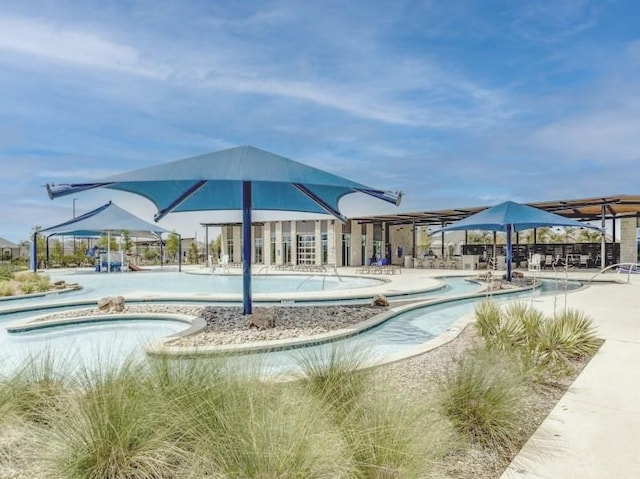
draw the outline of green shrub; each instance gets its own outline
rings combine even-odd
[[[572,361],[578,360],[593,354],[598,350],[600,343],[596,335],[592,321],[582,312],[569,309],[564,313],[542,323],[538,339],[533,345],[532,349],[538,363],[542,366],[550,369],[553,374],[568,374],[572,369]]]
[[[517,367],[513,365],[511,358],[495,351],[479,351],[464,358],[455,370],[451,371],[441,385],[440,407],[445,416],[449,419],[456,430],[471,441],[506,454],[513,452],[515,446],[521,438],[518,437],[519,424],[518,419],[518,408],[524,379]]]
[[[490,300],[485,300],[478,303],[475,309],[476,329],[483,338],[488,341],[495,337],[500,327],[502,320],[502,312],[498,304]]]

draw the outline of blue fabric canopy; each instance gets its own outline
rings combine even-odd
[[[344,195],[360,192],[398,205],[402,194],[371,188],[361,184],[251,146],[242,146],[217,152],[141,169],[107,178],[100,182],[79,184],[47,185],[47,191],[51,199],[99,187],[104,187],[138,194],[150,200],[157,208],[156,221],[173,212],[187,212],[213,210],[243,210],[243,216],[243,314],[251,314],[251,210],[294,211],[331,214],[345,223],[347,219],[339,212],[338,203]]]
[[[67,185],[47,185],[48,194],[52,198],[77,193],[83,190],[104,187],[135,193],[149,199],[157,207],[156,222],[170,212],[182,212],[212,210],[238,210],[243,208],[242,182],[251,181],[252,210],[294,211],[332,214],[342,221],[346,220],[338,211],[339,200],[348,193],[360,192],[399,205],[401,195],[371,188],[358,183],[251,146],[243,146],[217,152],[145,168],[107,178],[99,182]]]
[[[455,223],[433,232],[431,234],[440,232],[466,230],[479,230],[502,231],[507,233],[506,256],[507,280],[511,281],[511,261],[512,255],[511,232],[514,231],[518,232],[524,230],[546,226],[551,226],[585,228],[600,230],[600,228],[523,204],[510,201],[506,201],[477,213]]]
[[[82,215],[57,225],[40,230],[39,233],[47,236],[58,235],[95,236],[108,232],[117,232],[128,231],[132,236],[141,237],[152,237],[156,238],[163,233],[167,233],[170,231],[156,224],[150,223],[138,217],[119,207],[111,202],[110,202]]]

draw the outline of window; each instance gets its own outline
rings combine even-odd
[[[304,265],[311,265],[315,264],[315,256],[316,252],[315,241],[315,235],[309,234],[299,234],[297,237],[297,264]]]

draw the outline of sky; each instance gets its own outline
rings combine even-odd
[[[141,198],[106,190],[49,200],[42,185],[96,180],[118,173],[242,145],[251,145],[374,187],[404,193],[399,208],[374,200],[346,197],[339,206],[347,216],[491,205],[507,200],[528,202],[639,193],[640,121],[640,3],[636,0],[569,0],[333,1],[85,0],[2,0],[0,19],[0,236],[16,242],[28,239],[34,226],[50,226],[91,210],[110,200],[150,221],[155,207]],[[159,224],[187,236],[202,235],[201,221],[232,220],[209,214],[170,214]]]

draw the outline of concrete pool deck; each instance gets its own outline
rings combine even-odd
[[[565,479],[636,478],[640,476],[640,275],[630,275],[630,284],[626,283],[628,276],[621,274],[604,274],[600,278],[622,280],[625,284],[599,284],[567,295],[567,306],[586,312],[596,323],[598,336],[606,341],[502,475],[502,479],[526,478]],[[535,298],[534,305],[547,313],[553,313],[553,297]],[[594,273],[573,273],[571,277],[588,280]],[[557,307],[564,308],[564,297],[558,300]]]

